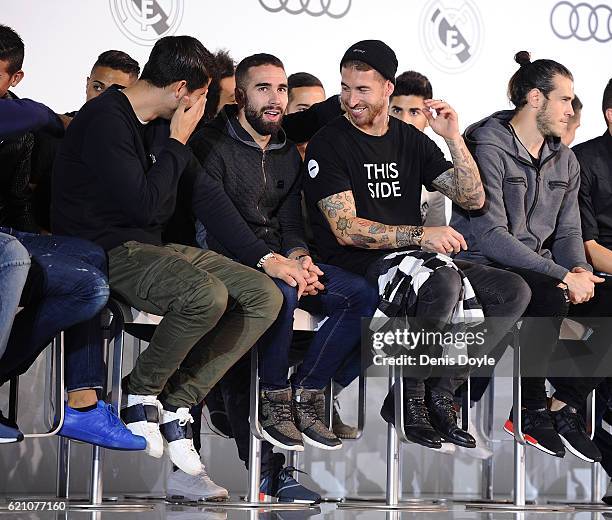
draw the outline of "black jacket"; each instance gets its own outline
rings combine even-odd
[[[40,229],[35,221],[32,208],[32,191],[30,187],[32,166],[31,161],[34,144],[34,135],[29,131],[0,140],[0,226],[12,227],[20,231],[38,233]],[[9,92],[6,100],[0,99],[1,104],[18,97]],[[3,129],[8,125],[3,123]]]
[[[53,173],[51,220],[53,232],[90,239],[108,250],[130,240],[160,245],[162,227],[174,211],[177,183],[192,156],[189,148],[169,137],[169,122],[160,118],[145,125],[139,122],[126,96],[114,87],[110,87],[104,94],[86,103],[68,127],[54,164]]]
[[[221,183],[244,220],[258,239],[265,243],[268,249],[286,254],[297,247],[307,249],[302,222],[300,202],[301,192],[300,173],[301,159],[294,144],[287,140],[282,130],[272,139],[266,149],[262,150],[238,122],[236,105],[227,105],[211,123],[194,134],[189,143],[194,153],[199,160],[206,174]],[[234,232],[228,224],[222,234],[216,234],[207,228],[207,240],[210,248],[232,257],[237,257],[241,262],[248,263],[227,246],[227,236]],[[199,204],[202,192],[201,177],[194,187],[194,210],[197,218],[205,222],[211,216],[201,215],[211,210]]]
[[[595,240],[604,247],[612,250],[612,134],[607,130],[603,135],[575,146],[573,150],[580,164],[581,180],[579,195],[579,202],[582,226],[583,241]]]

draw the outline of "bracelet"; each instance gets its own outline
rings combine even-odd
[[[264,264],[267,260],[272,258],[276,258],[273,252],[270,252],[262,257],[257,263],[256,266],[258,269],[262,269]]]

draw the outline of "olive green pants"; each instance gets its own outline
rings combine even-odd
[[[141,395],[156,395],[164,402],[177,407],[190,407],[200,402],[226,371],[250,349],[276,318],[282,303],[282,294],[267,275],[228,259],[214,252],[175,244],[156,246],[131,241],[109,251],[109,278],[111,290],[119,295],[133,308],[163,316],[146,350],[141,353],[129,378],[127,393]]]

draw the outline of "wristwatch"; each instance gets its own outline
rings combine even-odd
[[[414,245],[421,246],[421,242],[423,238],[424,232],[423,226],[415,226],[410,233],[410,237],[411,241]]]
[[[262,257],[257,263],[256,266],[258,269],[262,269],[264,264],[268,259],[272,258],[276,258],[273,252],[270,252]]]

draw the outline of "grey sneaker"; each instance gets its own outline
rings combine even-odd
[[[304,450],[301,433],[297,428],[293,418],[291,402],[292,393],[291,388],[278,390],[260,391],[259,415],[259,419],[262,429],[263,436],[267,441],[276,446],[287,450],[300,451]]]
[[[336,398],[334,400],[332,428],[334,433],[338,438],[343,439],[356,439],[358,434],[358,428],[356,427],[345,424],[340,416],[339,411],[340,406]]]
[[[324,425],[319,416],[320,411],[325,409],[325,399],[323,390],[310,390],[299,388],[295,390],[294,401],[294,412],[295,420],[298,430],[301,431],[305,443],[326,450],[335,450],[342,448],[342,443],[338,437]]]

